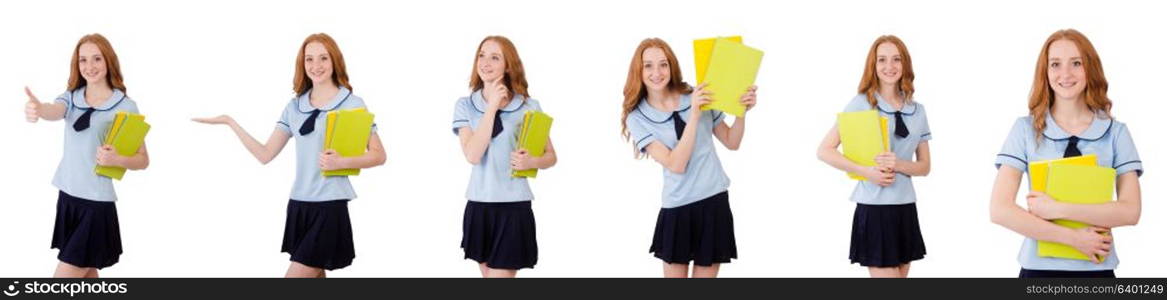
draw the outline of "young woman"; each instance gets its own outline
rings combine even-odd
[[[643,40],[634,52],[625,85],[622,115],[622,136],[634,144],[634,155],[639,158],[646,154],[663,166],[662,208],[659,213],[650,252],[663,261],[664,277],[716,277],[721,264],[737,257],[737,253],[728,193],[729,179],[723,170],[713,142],[714,137],[729,150],[737,150],[741,143],[745,128],[745,117],[736,118],[731,128],[723,122],[725,114],[719,111],[702,111],[699,107],[710,102],[711,93],[704,90],[704,83],[694,88],[683,82],[678,62],[670,47],[662,39],[653,38]],[[756,86],[752,86],[739,97],[749,111],[756,102]],[[691,261],[693,266],[691,275],[688,268]]]
[[[880,115],[888,118],[890,150],[875,157],[877,167],[865,167],[849,160],[837,150],[841,142],[837,126],[830,128],[818,149],[818,158],[834,168],[863,176],[867,180],[858,182],[851,196],[851,201],[856,202],[851,235],[850,261],[868,268],[871,277],[907,277],[911,262],[925,257],[925,247],[920,228],[915,204],[916,200],[912,177],[926,176],[930,171],[930,156],[928,141],[932,138],[924,106],[914,99],[914,75],[908,50],[902,41],[894,36],[887,35],[876,38],[869,50],[857,94],[843,110],[849,112],[877,109]]]
[[[321,171],[377,167],[385,162],[385,151],[373,125],[366,154],[354,157],[341,157],[333,150],[323,150],[326,115],[329,111],[366,107],[363,99],[353,94],[348,78],[343,57],[335,41],[327,34],[317,33],[307,37],[302,44],[297,57],[293,89],[296,95],[285,107],[281,118],[266,143],[260,143],[227,115],[210,118],[198,118],[193,120],[202,123],[228,125],[251,154],[264,165],[280,153],[290,138],[295,138],[296,158],[296,176],[288,206],[282,251],[290,254],[292,262],[286,273],[286,277],[325,277],[325,270],[336,270],[350,265],[355,255],[347,202],[357,196],[347,176],[323,176]]]
[[[1055,32],[1046,40],[1037,60],[1034,79],[1028,102],[1029,115],[1017,119],[996,160],[998,172],[993,189],[990,208],[992,221],[1026,237],[1018,257],[1021,266],[1020,277],[1115,277],[1114,270],[1119,262],[1110,228],[1133,225],[1138,222],[1141,211],[1140,178],[1143,168],[1128,128],[1109,114],[1113,103],[1107,96],[1108,87],[1099,56],[1089,40],[1077,30],[1067,29]],[[1027,163],[1097,153],[1097,165],[1116,169],[1117,201],[1101,204],[1084,205],[1058,202],[1041,192],[1030,192],[1027,196],[1027,209],[1017,206],[1015,199]],[[1037,255],[1037,240],[1063,243],[1091,256],[1091,261],[1043,257]],[[1087,223],[1093,226],[1076,230],[1054,224],[1052,219],[1067,219]],[[1096,256],[1106,257],[1101,262]]]
[[[542,111],[539,102],[530,98],[523,66],[515,47],[509,39],[501,36],[488,36],[479,43],[469,83],[471,94],[456,101],[454,109],[453,131],[458,137],[466,161],[473,165],[470,181],[465,195],[468,201],[464,212],[462,246],[466,259],[477,261],[482,277],[514,277],[519,269],[535,267],[538,255],[533,212],[531,206],[533,195],[525,177],[511,177],[512,170],[546,169],[555,165],[557,157],[549,139],[542,157],[533,157],[528,154],[528,149],[516,148],[515,139],[525,111]]]
[[[104,139],[117,112],[139,113],[136,103],[127,96],[117,56],[108,40],[99,34],[90,34],[82,37],[74,48],[67,91],[50,103],[41,103],[27,87],[25,91],[29,99],[26,105],[26,118],[30,123],[42,119],[53,121],[65,119],[63,154],[52,183],[59,189],[56,218],[51,247],[59,250],[58,263],[54,277],[97,278],[99,270],[116,264],[122,252],[119,224],[115,202],[117,198],[110,178],[95,173],[95,166],[114,166],[134,170],[145,169],[149,164],[149,157],[144,143],[133,156],[119,156],[111,145],[103,145]]]

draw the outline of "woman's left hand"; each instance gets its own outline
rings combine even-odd
[[[120,156],[116,151],[112,145],[102,145],[97,148],[96,160],[96,164],[100,166],[105,166],[124,167],[123,162]]]
[[[1031,191],[1027,196],[1027,206],[1030,213],[1040,218],[1048,220],[1056,219],[1060,218],[1057,207],[1059,204],[1053,198],[1042,192]]]
[[[526,149],[518,149],[518,150],[511,152],[511,158],[510,165],[513,170],[526,170],[535,168],[533,158],[531,157]]]
[[[741,104],[745,105],[747,112],[754,107],[756,103],[756,94],[757,86],[752,84],[745,93],[741,95],[740,102]]]

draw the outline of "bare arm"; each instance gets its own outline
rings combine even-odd
[[[881,186],[890,186],[894,181],[894,173],[888,172],[882,172],[878,169],[874,167],[863,166],[851,161],[838,151],[838,148],[841,144],[841,139],[838,132],[837,126],[832,126],[825,136],[817,150],[817,155],[818,159],[837,169],[850,173],[858,174]]]
[[[728,126],[723,122],[719,122],[713,129],[714,136],[729,150],[738,150],[744,135],[745,125],[745,116],[736,118],[735,117],[732,127]]]
[[[915,160],[899,160],[898,158],[894,168],[896,172],[903,173],[910,176],[927,176],[930,172],[930,150],[928,141],[921,141],[918,146],[915,155]]]
[[[53,121],[63,119],[67,108],[65,104],[55,102],[45,103],[41,103],[30,90],[28,87],[25,87],[25,92],[29,99],[26,105],[26,120],[29,122],[35,122],[39,119],[43,119]]]
[[[1117,201],[1100,204],[1076,204],[1052,201],[1048,202],[1050,214],[1048,217],[1052,219],[1069,219],[1108,228],[1134,225],[1138,223],[1141,212],[1141,190],[1137,174],[1132,171],[1119,176],[1116,180],[1118,197]]]
[[[237,136],[245,148],[262,164],[267,164],[277,156],[286,145],[291,136],[287,133],[275,128],[266,143],[261,143],[244,130],[234,119],[226,115],[210,118],[196,118],[191,120],[207,124],[223,124],[228,125]]]
[[[1025,236],[1039,240],[1056,242],[1069,245],[1082,252],[1095,254],[1104,256],[1108,254],[1112,239],[1108,236],[1101,235],[1107,230],[1093,227],[1076,230],[1060,226],[1035,216],[1016,204],[1015,197],[1020,185],[1022,172],[1008,165],[1003,165],[998,168],[998,173],[993,188],[990,203],[990,214],[992,222]],[[1093,261],[1098,262],[1097,258],[1092,257]]]
[[[374,167],[384,164],[386,160],[386,155],[381,141],[376,133],[371,133],[366,152],[360,156],[350,157],[341,157],[335,150],[329,149],[322,152],[320,156],[320,168],[325,171],[341,169],[360,169]]]

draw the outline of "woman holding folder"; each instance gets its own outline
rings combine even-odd
[[[732,214],[729,204],[728,187],[730,182],[722,167],[714,146],[714,138],[729,150],[737,150],[741,143],[745,128],[745,117],[736,118],[732,127],[724,123],[725,112],[701,110],[701,106],[710,103],[712,94],[705,90],[705,84],[693,88],[683,81],[678,61],[667,43],[657,37],[642,41],[634,52],[627,77],[622,108],[622,136],[633,143],[635,157],[650,156],[663,167],[662,207],[659,212],[650,251],[663,262],[664,277],[716,277],[721,264],[737,257]],[[756,104],[756,86],[752,86],[739,97],[748,112]],[[693,266],[690,275],[690,262]]]
[[[885,35],[876,39],[869,49],[858,93],[844,109],[845,113],[876,110],[887,123],[886,129],[872,130],[886,136],[884,150],[868,162],[854,162],[837,150],[843,140],[840,134],[840,125],[833,126],[825,136],[817,151],[818,158],[834,168],[858,175],[860,179],[849,198],[856,204],[853,219],[849,259],[867,268],[871,277],[907,277],[911,262],[925,257],[925,246],[921,232],[915,203],[917,199],[911,177],[926,176],[930,171],[930,155],[928,141],[932,138],[924,106],[913,98],[914,88],[911,58],[902,40],[892,35]],[[867,126],[881,126],[878,120],[874,120]]]
[[[1046,39],[1037,60],[1034,79],[1028,101],[1029,115],[1017,119],[995,161],[998,171],[991,196],[990,211],[993,222],[1025,236],[1018,258],[1021,268],[1019,277],[1115,277],[1114,271],[1119,261],[1110,228],[1137,224],[1141,213],[1140,178],[1143,168],[1129,129],[1110,115],[1112,103],[1107,96],[1108,85],[1098,53],[1084,35],[1072,28],[1055,32]],[[1114,186],[1117,191],[1117,202],[1105,197],[1103,204],[1074,204],[1060,201],[1043,192],[1031,190],[1027,195],[1027,209],[1016,204],[1015,199],[1023,173],[1030,171],[1030,181],[1035,180],[1033,162],[1093,155],[1099,167],[1113,169],[1114,185],[1105,187],[1104,195],[1110,195]],[[1083,260],[1039,255],[1045,241],[1066,245],[1083,255]],[[1077,229],[1060,226],[1050,220],[1070,220],[1089,224]]]
[[[543,155],[539,157],[531,156],[528,150],[516,146],[516,137],[526,111],[542,111],[539,102],[530,98],[524,69],[515,47],[509,39],[501,36],[487,36],[478,46],[469,83],[471,95],[461,98],[455,103],[452,127],[459,140],[465,160],[472,165],[471,177],[465,196],[468,200],[464,213],[461,247],[464,251],[464,258],[477,261],[482,277],[514,277],[519,269],[535,267],[538,256],[534,219],[531,202],[534,197],[525,177],[512,176],[513,171],[551,168],[558,160],[549,138],[546,142]]]
[[[286,277],[325,278],[325,270],[336,270],[350,265],[355,255],[347,202],[357,196],[347,176],[326,176],[321,172],[348,169],[360,169],[378,166],[386,161],[385,153],[374,124],[369,129],[367,152],[358,156],[342,157],[334,149],[324,149],[328,114],[335,111],[366,108],[363,99],[353,94],[348,78],[343,57],[336,42],[328,34],[318,33],[307,36],[299,49],[293,81],[293,90],[296,95],[286,105],[279,120],[266,143],[260,143],[230,117],[226,115],[210,118],[195,118],[196,122],[228,125],[246,148],[260,163],[266,164],[275,158],[291,138],[295,138],[296,160],[296,175],[288,205],[282,250],[292,256]]]
[[[77,43],[73,53],[67,91],[50,103],[41,103],[27,87],[25,91],[29,99],[26,105],[26,118],[30,123],[42,119],[53,121],[64,119],[64,151],[53,180],[53,185],[59,189],[56,218],[51,247],[59,249],[58,264],[53,277],[97,278],[99,270],[116,264],[122,252],[119,224],[115,202],[117,197],[110,177],[100,175],[95,171],[98,166],[116,167],[134,170],[145,169],[150,163],[144,142],[132,156],[120,156],[112,146],[103,142],[118,112],[138,113],[137,104],[126,95],[118,59],[109,41],[100,34],[91,34],[82,37]]]

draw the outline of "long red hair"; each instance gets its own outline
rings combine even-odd
[[[1054,41],[1065,40],[1073,42],[1079,50],[1086,75],[1086,85],[1083,97],[1085,103],[1092,112],[1103,112],[1109,118],[1112,105],[1111,100],[1107,97],[1108,83],[1105,77],[1101,61],[1099,56],[1092,44],[1085,35],[1073,29],[1064,29],[1055,32],[1048,37],[1043,46],[1036,63],[1034,78],[1028,102],[1029,114],[1032,118],[1036,138],[1040,138],[1046,126],[1045,118],[1053,104],[1054,95],[1049,78],[1049,49]]]
[[[70,67],[71,67],[70,74],[67,85],[67,90],[72,91],[87,85],[86,80],[81,76],[79,68],[79,50],[82,45],[86,43],[92,43],[98,48],[101,54],[104,59],[107,71],[106,77],[106,81],[111,88],[120,90],[125,94],[126,88],[124,84],[118,58],[110,42],[101,34],[93,33],[82,37],[76,44],[72,57]]]
[[[658,38],[649,38],[641,41],[635,51],[630,64],[625,86],[623,92],[624,98],[622,107],[621,126],[621,133],[625,140],[630,140],[630,134],[627,128],[626,121],[630,113],[637,108],[641,100],[647,97],[647,88],[644,84],[642,75],[644,67],[643,55],[646,50],[652,48],[658,48],[663,51],[668,61],[670,69],[670,80],[665,87],[671,92],[686,94],[692,92],[692,87],[683,81],[679,63],[674,53],[666,42]],[[634,149],[634,155],[640,157],[640,152]]]
[[[304,65],[305,53],[305,49],[308,44],[315,42],[321,43],[327,51],[331,60],[333,69],[331,78],[338,87],[344,87],[352,90],[348,77],[343,56],[335,40],[325,33],[317,33],[308,36],[303,42],[299,50],[295,67],[295,75],[293,81],[293,89],[297,96],[309,91],[313,86],[311,79],[308,76]]]
[[[502,36],[486,36],[480,43],[475,53],[475,58],[469,83],[470,91],[476,91],[484,88],[484,83],[478,74],[478,53],[481,52],[482,46],[488,41],[494,41],[499,44],[501,50],[505,61],[505,70],[502,81],[507,87],[511,93],[523,96],[523,101],[530,97],[528,91],[528,84],[525,78],[525,73],[524,68],[515,46],[510,40]]]
[[[877,102],[875,95],[878,91],[879,87],[879,79],[876,73],[877,53],[877,48],[884,43],[891,43],[896,46],[901,57],[902,69],[902,75],[899,81],[898,88],[904,95],[905,102],[911,103],[914,90],[914,72],[912,66],[910,55],[903,41],[894,35],[884,35],[877,38],[872,44],[868,53],[863,74],[858,89],[858,93],[865,94],[870,105],[875,106]]]

